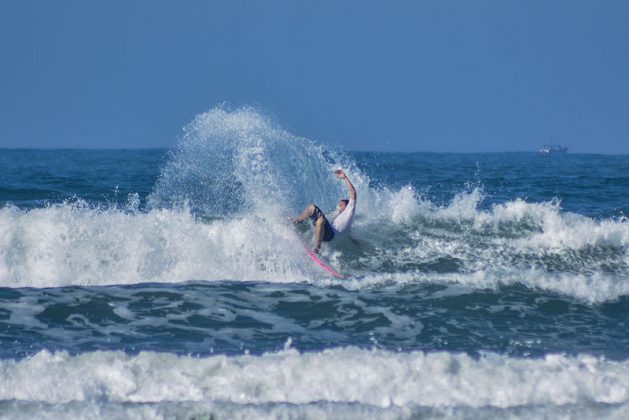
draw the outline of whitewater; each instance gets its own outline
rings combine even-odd
[[[185,127],[172,150],[91,151],[87,150],[0,150],[0,413],[4,417],[114,417],[159,418],[213,416],[220,418],[408,418],[412,417],[493,418],[625,418],[629,409],[629,336],[629,226],[626,193],[629,189],[629,157],[587,155],[541,156],[530,153],[484,154],[376,153],[343,151],[289,133],[255,108],[228,109],[219,107],[198,115]],[[296,232],[286,221],[312,202],[331,215],[338,200],[348,194],[332,170],[342,167],[357,189],[358,203],[351,236],[322,247],[323,258],[349,278],[341,280],[329,277],[305,256],[301,241],[312,242],[313,228],[304,225]]]

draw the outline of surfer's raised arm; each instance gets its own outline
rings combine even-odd
[[[354,201],[356,200],[356,191],[353,185],[349,179],[347,177],[344,171],[340,169],[339,169],[335,171],[335,173],[338,177],[344,181],[348,189],[350,194],[350,198]]]

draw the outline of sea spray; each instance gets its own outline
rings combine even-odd
[[[317,202],[324,208],[333,208],[340,193],[340,186],[335,183],[332,171],[335,167],[331,152],[308,140],[293,135],[276,126],[268,119],[252,108],[242,108],[232,111],[221,108],[216,108],[199,115],[186,127],[169,161],[165,166],[150,198],[150,202],[154,208],[189,203],[195,211],[208,216],[245,215],[253,213],[260,214],[267,210],[296,212],[311,202]]]

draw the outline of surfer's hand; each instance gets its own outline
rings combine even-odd
[[[339,169],[338,169],[333,172],[341,179],[345,179],[346,177],[346,176],[343,170]]]

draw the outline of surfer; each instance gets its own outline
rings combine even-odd
[[[331,223],[328,220],[323,212],[314,204],[310,204],[299,217],[292,221],[296,225],[310,219],[315,227],[315,245],[313,249],[313,254],[318,254],[322,243],[331,241],[346,232],[350,226],[355,212],[356,192],[355,188],[347,177],[343,170],[339,169],[334,172],[338,178],[344,181],[349,191],[349,199],[344,199],[340,200],[337,206],[337,213]]]

